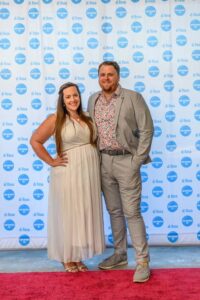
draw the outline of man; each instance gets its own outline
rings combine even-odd
[[[101,154],[101,167],[102,189],[105,199],[107,209],[110,215],[111,226],[114,242],[114,254],[99,264],[99,269],[110,269],[114,267],[127,264],[127,246],[126,223],[127,222],[133,246],[135,250],[137,264],[133,279],[134,282],[144,282],[148,280],[150,275],[149,262],[149,253],[144,222],[140,211],[141,193],[141,184],[140,169],[141,165],[150,162],[149,154],[153,133],[153,122],[148,108],[141,94],[122,88],[119,83],[120,75],[120,66],[115,62],[107,61],[100,64],[98,71],[99,79],[99,84],[102,90],[92,95],[89,99],[88,108],[90,115],[97,127],[98,135],[98,147]]]

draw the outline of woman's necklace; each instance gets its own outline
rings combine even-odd
[[[80,122],[80,117],[79,116],[75,117],[76,116],[71,116],[71,118],[78,122]]]

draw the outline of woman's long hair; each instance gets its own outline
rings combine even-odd
[[[58,155],[60,155],[62,151],[62,144],[61,131],[62,129],[67,116],[70,117],[70,115],[66,108],[63,97],[63,90],[70,87],[75,87],[77,90],[80,100],[80,104],[77,110],[79,116],[82,121],[85,122],[88,127],[90,131],[90,144],[95,145],[94,135],[94,131],[91,118],[84,115],[82,108],[81,99],[81,94],[78,85],[69,82],[62,85],[59,90],[59,95],[57,105],[57,113],[55,127],[55,137],[56,147]]]

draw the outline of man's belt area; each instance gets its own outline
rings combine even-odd
[[[124,149],[104,149],[99,151],[101,152],[99,153],[107,154],[112,156],[123,155],[131,154],[130,152]]]

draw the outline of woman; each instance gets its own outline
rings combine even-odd
[[[91,119],[82,112],[81,95],[78,86],[73,83],[66,83],[60,87],[56,114],[50,115],[39,127],[33,134],[30,142],[36,154],[44,161],[52,167],[50,179],[49,200],[48,227],[48,254],[49,258],[62,262],[66,271],[70,272],[87,271],[87,266],[81,261],[104,251],[104,239],[102,215],[99,163],[98,156],[95,144],[95,134],[93,125]],[[53,158],[42,145],[54,134],[57,151],[57,157]]]

